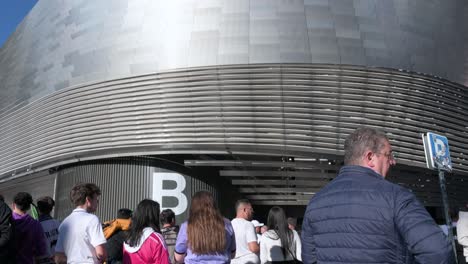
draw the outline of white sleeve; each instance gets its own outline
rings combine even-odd
[[[464,247],[468,247],[468,217],[460,217],[457,223],[457,235],[458,243]]]
[[[102,227],[97,217],[93,217],[89,224],[87,229],[90,240],[90,242],[93,247],[97,247],[98,245],[105,244],[106,240],[103,233]]]
[[[257,242],[257,236],[256,234],[254,225],[250,222],[247,222],[245,226],[246,228],[245,233],[246,231],[246,239],[247,243],[254,242],[258,243]]]
[[[262,235],[260,239],[260,263],[263,264],[267,262],[268,252],[267,243],[266,239],[264,235]]]
[[[301,249],[302,247],[301,240],[297,232],[298,231],[293,230],[295,246],[296,250],[295,255],[296,253],[296,259],[301,260],[302,262]]]

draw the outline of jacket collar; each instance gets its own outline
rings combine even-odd
[[[134,253],[140,250],[140,249],[144,243],[151,235],[152,234],[156,232],[150,227],[145,227],[142,232],[142,234],[138,242],[138,245],[134,246],[135,247],[129,246],[125,241],[124,246],[124,248],[127,252],[132,253]]]
[[[41,214],[43,215],[40,215],[38,219],[40,222],[49,220],[53,219],[50,215],[46,214]]]
[[[364,175],[377,178],[378,179],[384,180],[384,177],[376,172],[369,168],[357,165],[347,165],[345,166],[344,166],[340,169],[339,176],[356,175],[356,174],[360,175]]]

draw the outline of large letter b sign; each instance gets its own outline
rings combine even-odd
[[[155,172],[153,175],[153,192],[152,196],[154,200],[160,203],[162,209],[172,209],[176,215],[180,215],[186,211],[188,203],[186,195],[182,192],[185,190],[186,184],[185,178],[181,174],[170,172]],[[177,199],[178,203],[175,207],[170,207],[164,206],[163,201],[163,197],[169,197]],[[168,181],[175,183],[175,188],[163,188],[163,182]]]

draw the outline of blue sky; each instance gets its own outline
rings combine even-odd
[[[0,9],[0,48],[8,38],[16,29],[16,28],[23,19],[37,2],[37,0],[1,0],[2,2]]]

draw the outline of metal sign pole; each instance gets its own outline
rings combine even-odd
[[[455,259],[454,263],[458,264],[457,254],[456,247],[454,239],[453,231],[452,222],[449,212],[449,207],[448,196],[446,188],[446,183],[444,171],[452,171],[452,164],[450,156],[449,146],[447,137],[430,132],[429,131],[426,135],[422,134],[422,139],[426,157],[426,164],[429,169],[437,169],[439,173],[439,180],[446,222],[448,229],[448,238],[450,243],[451,243]]]
[[[448,227],[448,238],[451,243],[454,255],[455,261],[456,264],[458,264],[457,254],[455,242],[453,234],[452,220],[449,213],[449,208],[448,197],[446,187],[446,183],[444,171],[439,169],[439,180],[442,197],[446,222],[446,224]]]

